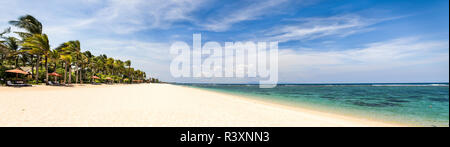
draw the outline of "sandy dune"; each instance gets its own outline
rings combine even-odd
[[[340,115],[326,113],[305,109],[296,108],[235,96],[185,87],[166,84],[142,84],[140,85],[108,85],[94,86],[58,87],[38,86],[26,88],[18,88],[0,87],[0,126],[163,126],[207,127],[220,126],[262,127],[303,126],[398,126],[397,124],[393,124],[356,118]]]

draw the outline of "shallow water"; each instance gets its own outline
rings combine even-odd
[[[402,123],[424,126],[449,126],[449,90],[448,83],[429,83],[425,84],[421,83],[413,84],[407,84],[289,84],[279,85],[275,88],[269,89],[260,89],[258,85],[214,84],[181,84],[199,88],[216,91],[248,96],[287,103],[300,106],[310,106],[315,108],[320,107],[321,110],[350,114],[357,116],[373,119],[379,119]]]

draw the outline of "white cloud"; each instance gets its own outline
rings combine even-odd
[[[448,51],[449,41],[426,41],[415,38],[402,38],[400,39],[369,44],[362,48],[337,51],[298,51],[290,49],[281,50],[279,54],[279,67],[285,81],[296,82],[303,80],[313,79],[313,80],[320,81],[320,77],[325,78],[329,76],[334,77],[341,74],[350,73],[354,74],[368,72],[376,72],[388,70],[393,74],[404,69],[422,65],[426,65],[438,63],[449,63],[449,55]],[[368,77],[379,73],[374,73],[370,74],[363,74]],[[442,67],[447,69],[448,73],[448,67]]]
[[[344,15],[340,16],[337,16],[321,18],[312,18],[292,19],[288,21],[292,21],[296,22],[293,24],[282,26],[278,26],[274,28],[269,32],[264,35],[269,36],[265,39],[267,40],[283,42],[301,40],[310,40],[319,38],[323,37],[332,36],[344,37],[353,34],[372,30],[375,28],[370,28],[371,25],[396,18],[391,18],[377,19],[365,18],[358,15]]]
[[[202,0],[191,1],[187,0],[155,0],[151,1],[141,0],[129,0],[125,1],[121,0],[110,0],[106,7],[98,11],[93,17],[94,21],[88,25],[102,25],[107,29],[121,34],[135,32],[140,30],[156,28],[168,28],[175,22],[183,20],[190,20],[189,13],[196,9],[196,8],[202,4]]]
[[[190,20],[190,13],[203,4],[203,0],[190,1],[188,0],[154,0],[150,1],[142,0],[108,0],[103,2],[106,5],[95,11],[91,15],[77,18],[68,18],[63,20],[64,24],[58,24],[57,30],[63,29],[74,31],[92,29],[92,30],[120,34],[128,34],[148,29],[165,29],[170,28],[173,23]],[[98,1],[88,1],[87,5],[96,4]]]
[[[207,22],[197,22],[197,24],[207,30],[211,31],[220,32],[227,31],[234,24],[244,21],[259,19],[262,16],[271,12],[275,12],[272,10],[275,9],[283,4],[284,4],[289,1],[287,0],[268,0],[264,1],[256,1],[251,4],[248,6],[241,8],[235,8],[227,11],[206,21]],[[235,6],[238,7],[243,7],[241,6]]]

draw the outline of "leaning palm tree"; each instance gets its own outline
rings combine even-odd
[[[93,73],[95,69],[95,62],[96,64],[95,56],[89,51],[85,51],[84,53],[83,51],[83,55],[88,59],[84,59],[84,61],[88,61],[83,63],[85,63],[83,68],[85,69],[85,70],[82,76],[84,76],[86,78],[88,73],[89,73],[90,70],[90,73]]]
[[[72,69],[71,67],[72,61],[76,61],[78,57],[80,54],[80,43],[77,39],[77,41],[69,41],[62,44],[58,47],[55,49],[57,50],[61,53],[62,57],[61,55],[62,60],[64,60],[66,64],[65,63],[66,72],[68,67],[69,67],[69,84],[71,84],[71,77]],[[66,76],[66,73],[65,74]]]
[[[86,54],[81,54],[81,59],[79,61],[80,67],[79,71],[79,75],[78,75],[80,80],[80,84],[83,84],[83,71],[85,68],[85,66],[89,64],[89,60],[88,56],[84,55]]]
[[[14,60],[15,69],[19,67],[18,63],[19,59],[19,54],[21,53],[19,49],[20,49],[20,42],[17,38],[13,37],[5,37],[4,46],[9,50],[8,53],[7,57]]]
[[[56,50],[52,50],[50,51],[48,57],[49,55],[49,62],[53,64],[54,68],[53,66],[53,71],[55,71],[56,73],[57,65],[60,61],[60,53]]]
[[[75,82],[78,83],[78,79],[80,72],[80,65],[81,67],[80,63],[82,59],[82,55],[80,42],[77,40],[75,41],[69,41],[71,45],[72,46],[71,51],[73,55],[76,69],[76,78]]]
[[[128,66],[127,75],[127,76],[129,79],[131,75],[130,75],[131,61],[130,60],[126,60],[128,61],[125,61],[125,66]],[[131,83],[131,80],[128,81]]]
[[[3,65],[3,61],[9,53],[9,51],[8,47],[3,43],[7,42],[4,40],[0,40],[0,65]],[[8,33],[10,32],[10,28],[5,29],[3,32],[0,33],[0,38],[6,39],[3,36],[3,35]]]
[[[107,58],[105,65],[107,70],[111,76],[112,75],[114,74],[114,69],[113,71],[114,65],[114,59],[112,58]]]
[[[73,41],[70,41],[66,43],[67,45],[68,46],[64,49],[66,53],[69,52],[72,54],[72,59],[74,63],[76,69],[76,73],[78,73],[79,69],[79,60],[81,60],[81,54],[82,54],[81,50],[81,46],[79,41],[77,40]],[[76,78],[75,82],[78,83],[78,74],[76,74]]]
[[[103,74],[107,74],[107,68],[106,68],[107,66],[106,61],[108,57],[107,56],[103,54],[103,55],[98,56],[98,61],[97,61],[99,73],[100,72]]]
[[[49,62],[53,64],[54,68],[53,66],[53,70],[55,73],[57,69],[57,65],[61,60],[60,53],[56,50],[51,50],[48,55],[49,57]],[[56,81],[56,75],[55,77],[55,83]]]
[[[22,37],[24,39],[25,39],[32,36],[34,34],[42,34],[42,23],[40,22],[34,17],[30,15],[19,16],[18,20],[15,20],[9,21],[10,24],[17,27],[25,30],[27,32],[13,32],[15,33]]]
[[[69,71],[70,69],[69,74],[69,81],[68,83],[71,84],[71,67],[68,66],[71,66],[72,58],[73,57],[69,54],[62,54],[60,57],[60,59],[64,61],[65,65],[64,76],[64,84],[66,84],[67,82],[67,69],[70,68]]]
[[[3,44],[3,41],[0,41],[0,66],[3,65],[3,61],[6,56],[8,52],[8,47],[7,49],[6,45]]]
[[[33,36],[33,34],[42,34],[43,30],[42,23],[40,22],[34,17],[30,15],[19,16],[18,20],[13,20],[9,21],[9,24],[22,29],[26,31],[24,32],[13,32],[19,35],[22,39],[23,42],[26,38]],[[30,61],[32,62],[36,62],[35,64],[38,65],[40,61],[40,58],[34,60],[34,54],[30,54]],[[32,71],[31,71],[33,75],[34,69],[34,64],[32,63],[31,62],[32,67]],[[36,67],[36,75],[38,75],[38,67]],[[9,29],[8,33],[10,31]],[[35,78],[38,79],[38,77]]]
[[[36,54],[38,58],[37,67],[36,77],[35,77],[37,82],[38,81],[39,75],[39,61],[41,60],[41,56],[42,54],[45,58],[45,64],[46,78],[45,82],[48,82],[48,55],[50,51],[50,46],[49,42],[48,37],[46,34],[40,35],[42,34],[34,34],[30,37],[26,38],[23,44],[21,45],[25,48],[29,49],[29,52],[32,53]]]
[[[8,28],[7,28],[2,32],[0,33],[0,37],[3,37],[4,34],[10,33],[11,29],[9,26]]]

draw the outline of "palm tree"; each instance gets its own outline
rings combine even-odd
[[[132,61],[129,60],[125,61],[125,66],[128,66],[127,74],[128,78],[131,78],[130,75],[131,62]],[[128,80],[130,81],[131,84],[131,80],[133,79]]]
[[[25,15],[20,17],[16,20],[9,21],[10,24],[19,28],[26,30],[26,32],[14,32],[23,38],[24,39],[30,37],[34,34],[42,34],[42,24],[34,17],[30,15]]]
[[[107,65],[106,64],[108,56],[107,58],[107,56],[103,54],[104,55],[100,55],[98,58],[98,63],[97,61],[99,70],[102,74],[107,74],[107,67],[106,69]]]
[[[81,44],[80,43],[77,39],[76,41],[69,41],[72,47],[71,50],[72,53],[74,58],[74,62],[76,69],[76,78],[75,83],[78,83],[78,78],[80,74],[80,60],[82,60]]]
[[[0,33],[0,65],[3,66],[4,64],[18,68],[20,67],[19,61],[21,60],[24,66],[31,65],[32,69],[31,72],[38,83],[39,81],[39,72],[41,62],[43,63],[41,58],[45,57],[45,67],[46,75],[45,82],[48,82],[49,62],[53,67],[53,71],[57,71],[58,64],[64,61],[64,83],[67,83],[67,73],[69,73],[68,79],[68,83],[71,84],[72,73],[72,69],[75,69],[76,83],[78,83],[78,78],[82,84],[86,75],[92,75],[99,73],[113,78],[118,81],[122,81],[126,77],[132,79],[136,79],[141,80],[146,78],[146,73],[131,67],[131,60],[123,61],[108,57],[104,54],[97,56],[92,55],[89,51],[81,52],[80,42],[78,40],[74,41],[69,41],[62,44],[57,48],[53,50],[50,49],[49,40],[47,35],[43,33],[43,28],[41,23],[34,17],[30,15],[24,15],[15,20],[8,22],[12,25],[24,31],[13,32],[19,35],[22,39],[18,39],[13,37],[5,37],[4,35],[11,32],[10,27]],[[35,71],[34,67],[36,67],[36,74]]]
[[[11,29],[9,26],[8,28],[7,28],[1,33],[0,34],[0,38],[3,38],[3,35],[9,33],[10,33]]]
[[[6,56],[8,52],[8,48],[4,45],[3,44],[4,41],[0,41],[0,65],[1,67],[3,65],[3,61]]]
[[[83,78],[82,74],[83,76],[83,71],[86,65],[89,64],[89,60],[88,56],[87,56],[84,54],[79,55],[81,56],[81,59],[79,61],[80,66],[79,75],[80,83],[83,84]]]
[[[3,43],[7,50],[9,50],[8,53],[9,58],[13,59],[14,60],[15,68],[17,68],[19,67],[18,63],[19,59],[19,55],[21,52],[19,50],[20,46],[20,42],[17,38],[13,37],[5,37],[5,39],[4,43]]]
[[[99,57],[96,58],[97,61],[95,65],[96,69],[96,73],[97,72],[104,74],[105,72],[104,73],[105,67],[105,60],[104,62],[103,58]]]
[[[90,71],[91,73],[95,73],[95,66],[96,62],[95,57],[90,51],[87,51],[83,52],[83,54],[87,59],[83,61],[88,61],[83,63],[85,63],[83,68],[85,68],[85,71],[83,76],[86,78],[87,77],[87,73]]]
[[[9,53],[9,48],[3,43],[7,42],[3,40],[0,40],[0,63],[1,67],[3,65],[3,61]],[[1,34],[0,32],[0,38],[6,39],[3,36],[3,35],[8,33],[10,32],[10,28],[5,29]]]
[[[72,56],[69,54],[61,54],[60,57],[60,59],[64,61],[65,65],[64,76],[64,84],[68,83],[67,82],[67,71],[68,67],[69,69],[69,84],[71,84],[71,68],[72,67],[69,68],[69,66],[71,66],[71,65],[72,60]]]
[[[61,59],[60,57],[60,53],[56,50],[51,50],[53,51],[50,51],[48,56],[49,56],[50,63],[53,63],[54,65],[53,71],[56,72],[57,68],[57,64],[59,63]],[[56,81],[56,75],[55,77],[55,83]]]
[[[57,50],[61,52],[62,55],[64,55],[64,59],[62,60],[66,61],[66,66],[66,70],[67,70],[67,66],[70,66],[69,71],[69,84],[71,84],[71,77],[72,69],[70,65],[71,65],[72,61],[76,61],[75,65],[77,68],[78,70],[78,61],[81,57],[81,50],[80,43],[77,39],[76,41],[69,41],[60,45],[57,49]],[[68,57],[69,55],[70,57],[70,58]],[[67,62],[67,61],[71,61],[69,62]],[[78,82],[77,80],[76,82]]]
[[[35,34],[42,34],[43,30],[42,25],[42,23],[40,22],[34,17],[30,15],[19,16],[18,20],[13,20],[9,21],[9,24],[25,30],[27,32],[13,32],[19,35],[22,39],[23,42],[26,38],[33,36],[31,35]],[[33,62],[34,60],[34,54],[31,54],[30,57],[30,61]],[[34,64],[31,63],[32,67],[32,75],[34,75]],[[40,58],[37,58],[36,63],[36,65],[38,65],[40,61]],[[38,67],[36,67],[36,75],[38,75]],[[10,32],[10,28],[8,31],[4,30],[6,31],[4,32]],[[38,79],[38,77],[35,78]]]
[[[45,58],[45,64],[46,78],[45,82],[48,82],[48,55],[50,51],[50,46],[48,38],[49,37],[45,34],[42,35],[38,34],[34,34],[30,37],[26,38],[23,44],[23,47],[30,49],[29,52],[37,55],[38,59],[37,64],[36,80],[37,81],[38,81],[39,75],[39,65],[41,57],[42,54]]]
[[[112,58],[108,58],[106,61],[106,65],[105,63],[106,68],[110,75],[111,75],[115,74],[112,72],[114,72],[113,67],[114,69],[114,59]]]
[[[56,71],[58,62],[59,64],[60,58],[60,52],[59,54],[58,50],[52,50],[50,51],[48,57],[49,55],[49,62],[53,64],[54,68],[53,66],[53,71],[57,72]]]

